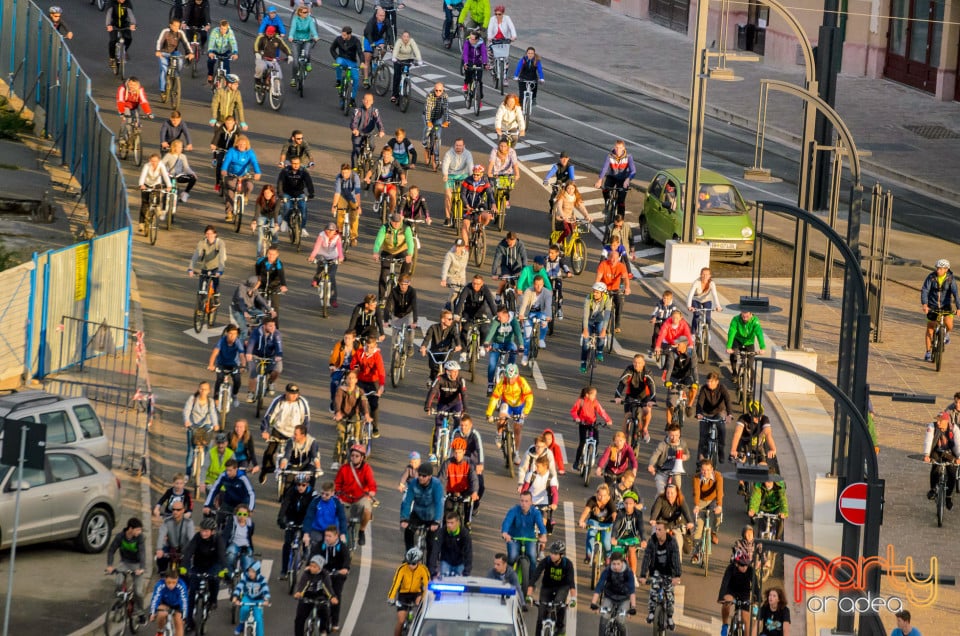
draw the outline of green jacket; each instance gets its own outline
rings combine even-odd
[[[775,482],[773,489],[767,490],[762,483],[756,484],[753,489],[750,500],[748,510],[755,513],[759,511],[774,514],[783,514],[785,518],[789,513],[786,491],[782,483]]]
[[[510,321],[506,323],[502,323],[498,319],[494,319],[488,329],[487,335],[484,342],[485,345],[492,345],[496,346],[512,342],[517,345],[518,350],[523,347],[523,337],[520,325],[516,318],[511,317]]]
[[[207,486],[211,485],[216,481],[220,474],[224,472],[225,468],[225,463],[234,456],[234,451],[227,445],[222,456],[219,455],[217,447],[215,445],[210,450],[208,454],[208,466],[204,481]]]
[[[389,223],[381,226],[376,237],[373,249],[374,254],[380,253],[382,247],[385,252],[395,255],[398,255],[405,251],[407,255],[413,256],[415,249],[415,244],[410,226],[405,224],[402,230],[394,230]]]
[[[731,320],[728,332],[727,344],[727,348],[734,348],[734,344],[739,346],[744,345],[748,346],[753,344],[756,339],[760,349],[766,349],[763,331],[758,318],[754,315],[745,324],[739,314]]]
[[[466,0],[460,14],[458,22],[461,24],[466,24],[466,19],[468,15],[476,22],[482,25],[484,33],[487,29],[491,14],[490,0]]]
[[[525,265],[522,269],[518,277],[517,284],[517,291],[522,292],[533,286],[534,279],[537,275],[541,275],[544,280],[544,284],[545,288],[552,291],[552,284],[545,268],[541,268],[540,272],[534,272],[533,265]]]

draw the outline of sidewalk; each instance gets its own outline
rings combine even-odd
[[[548,87],[551,73],[578,76],[585,80],[594,75],[623,87],[628,94],[637,91],[686,109],[690,94],[693,45],[688,37],[648,21],[627,17],[589,0],[567,0],[550,3],[548,11],[538,2],[511,2],[507,12],[518,29],[517,49],[533,45],[544,60],[544,72]],[[960,170],[960,156],[955,141],[960,134],[960,102],[938,102],[929,95],[890,81],[840,75],[838,81],[836,109],[850,129],[859,151],[871,150],[873,156],[861,158],[864,171],[886,184],[895,182],[923,190],[927,195],[953,200],[960,196],[960,185],[955,178]],[[784,69],[757,63],[732,63],[735,73],[745,79],[740,82],[708,81],[706,100],[707,115],[755,131],[760,79],[780,79],[802,86],[804,68]],[[802,123],[800,101],[782,94],[772,94],[767,109],[767,135],[798,149]],[[437,0],[406,0],[408,7],[437,18],[438,29],[443,18]],[[905,126],[924,126],[923,133],[936,133],[932,126],[943,126],[954,138],[928,139],[909,130]],[[707,39],[713,40],[716,32],[710,31]]]

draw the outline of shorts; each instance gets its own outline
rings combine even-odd
[[[938,310],[930,310],[926,316],[928,321],[935,323],[938,322],[941,312]],[[941,313],[948,313],[948,315],[953,315],[946,311],[945,311]]]
[[[455,190],[459,184],[463,183],[468,177],[468,175],[458,176],[460,175],[449,175],[445,183],[445,188],[448,190]]]
[[[501,402],[499,409],[499,413],[501,417],[505,417],[510,416],[510,417],[521,416],[523,413],[525,405],[522,404],[518,406],[512,406],[505,402]]]
[[[368,497],[362,497],[361,499],[355,502],[348,504],[349,508],[348,518],[362,518],[365,513],[372,513],[372,500]]]
[[[401,592],[397,594],[397,599],[398,603],[409,605],[415,605],[418,596],[421,596],[417,593]],[[406,611],[406,609],[398,606],[398,611]]]
[[[383,39],[376,41],[371,44],[367,38],[363,38],[363,51],[366,53],[373,53],[373,47],[382,45],[386,44]]]

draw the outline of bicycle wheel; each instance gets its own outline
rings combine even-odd
[[[468,89],[464,95],[465,99],[466,108],[469,110],[472,106],[474,98],[474,95],[472,89]]]
[[[214,303],[214,294],[211,285],[210,293],[207,297],[206,308],[206,319],[207,325],[211,327],[215,324],[217,315],[220,307]]]
[[[410,101],[410,79],[406,75],[402,80],[399,101],[399,107],[402,112],[406,113],[408,109]]]
[[[937,523],[938,527],[942,527],[945,508],[946,492],[942,482],[944,476],[941,476],[941,482],[938,486],[937,490],[936,511]]]
[[[584,487],[589,487],[591,464],[588,458],[590,454],[587,449],[584,449],[584,455],[581,459],[581,468],[580,472]]]
[[[708,576],[709,568],[709,561],[711,549],[711,544],[712,530],[708,527],[704,527],[703,534],[701,540],[700,554],[704,577]]]
[[[127,619],[126,614],[126,604],[122,599],[118,598],[109,609],[105,615],[104,624],[104,632],[106,636],[119,636],[125,633]]]
[[[126,160],[129,154],[129,134],[125,133],[123,129],[118,133],[117,146],[117,156],[121,161]]]
[[[476,383],[476,373],[478,353],[478,348],[479,344],[477,338],[471,338],[468,348],[468,365],[471,383]]]
[[[653,632],[655,636],[665,636],[667,632],[666,627],[666,615],[665,610],[662,604],[658,603],[655,607],[654,614],[654,622],[653,620],[654,627]]]
[[[96,5],[98,10],[102,12],[104,11],[106,4],[106,0],[95,0]]]
[[[263,398],[266,391],[266,378],[258,378],[257,380],[255,400],[256,407],[255,408],[255,417],[259,419],[263,410]]]
[[[298,61],[296,73],[295,77],[296,83],[296,89],[298,93],[301,98],[303,97],[303,90],[305,75],[305,68],[303,64]]]
[[[401,383],[403,375],[402,374],[404,361],[403,358],[403,353],[400,347],[394,347],[391,357],[391,385],[395,388]]]
[[[354,0],[354,6],[356,13],[361,14],[362,14],[364,7],[364,0]]]
[[[505,59],[499,62],[497,70],[497,77],[495,81],[499,84],[500,95],[503,96],[505,92],[507,60]]]
[[[537,358],[539,351],[540,327],[540,320],[538,318],[533,320],[534,324],[531,329],[530,348],[528,356],[529,361],[533,361]]]
[[[225,6],[231,1],[229,0],[219,0],[219,3],[224,6]]]
[[[390,88],[391,84],[391,72],[386,62],[382,60],[377,67],[372,82],[374,90],[378,96],[384,96]]]
[[[586,260],[586,252],[584,243],[581,238],[576,238],[573,243],[571,249],[571,267],[575,275],[579,275],[584,271]]]
[[[502,232],[504,230],[506,211],[506,203],[507,201],[505,192],[502,190],[498,190],[497,196],[496,207],[497,225],[498,231]]]
[[[341,108],[344,115],[349,115],[351,108],[352,93],[353,87],[352,72],[348,71],[342,83]]]
[[[133,160],[136,166],[139,167],[142,165],[142,149],[141,140],[139,132],[136,132],[132,138],[132,146]]]
[[[338,0],[338,3],[341,8],[345,8],[349,5],[349,0]]]
[[[241,22],[246,22],[252,13],[248,4],[249,0],[236,0],[236,4],[239,18]]]
[[[318,284],[318,290],[321,306],[321,314],[323,318],[327,318],[329,316],[330,302],[330,284],[328,279],[322,279]]]
[[[301,249],[302,231],[302,219],[300,213],[295,213],[291,215],[290,222],[290,236],[291,244],[296,247],[298,253]]]
[[[475,233],[474,241],[471,245],[471,254],[472,260],[475,266],[479,267],[483,265],[485,258],[485,252],[486,248],[485,243],[485,233],[482,228]]]
[[[475,97],[473,105],[474,114],[479,116],[482,106],[480,95],[480,82],[475,80],[474,84],[475,88]]]
[[[272,110],[277,111],[281,108],[284,98],[282,81],[279,74],[271,75],[270,85],[268,89],[269,95],[269,104]]]
[[[527,96],[530,94],[525,94],[523,102],[523,113],[528,126],[532,119],[532,96]]]
[[[168,81],[168,104],[172,110],[177,110],[180,108],[181,100],[181,82],[179,74],[174,74]]]
[[[935,330],[933,346],[932,349],[936,372],[940,372],[941,368],[944,348],[945,347],[944,342],[943,327],[939,326]]]
[[[513,458],[515,444],[514,443],[512,427],[512,422],[508,421],[506,424],[503,448],[509,475],[511,478],[515,477],[515,466]]]
[[[591,589],[595,588],[599,580],[603,568],[604,562],[601,545],[598,540],[594,545],[594,550],[592,555],[591,572]]]
[[[255,100],[258,105],[262,105],[266,101],[267,88],[263,83],[262,79],[256,79],[255,77],[254,82]]]
[[[167,194],[167,206],[165,223],[167,232],[168,231],[172,230],[173,220],[177,207],[177,200],[178,194],[174,189],[171,192]],[[170,181],[175,181],[172,177]]]
[[[158,235],[158,218],[159,212],[155,205],[151,205],[148,214],[147,232],[149,241],[152,246],[156,243]]]
[[[125,47],[117,46],[117,58],[114,73],[119,76],[122,81],[126,79],[125,71],[126,57]]]
[[[233,224],[235,233],[239,233],[242,225],[242,221],[245,205],[245,196],[241,194],[235,195],[234,214]],[[238,183],[238,188],[242,187],[243,183]]]
[[[456,28],[456,38],[458,42],[458,53],[462,53],[465,39],[465,28],[463,24],[458,24]]]

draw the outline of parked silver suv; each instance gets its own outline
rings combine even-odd
[[[46,425],[46,443],[75,446],[84,449],[108,467],[112,465],[109,441],[105,436],[101,423],[88,399],[81,397],[65,397],[39,390],[25,390],[0,396],[0,440],[2,440],[3,424],[7,418],[18,420],[26,420]]]

